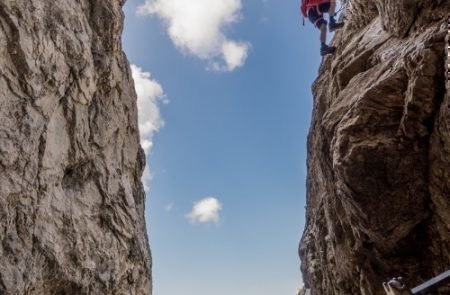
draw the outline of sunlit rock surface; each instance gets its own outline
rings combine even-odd
[[[403,276],[407,285],[412,287],[450,268],[450,107],[445,88],[445,77],[447,18],[450,12],[450,1],[424,0],[346,0],[343,14],[347,25],[336,34],[332,44],[338,47],[337,53],[324,59],[313,87],[314,107],[308,145],[307,222],[299,249],[305,283],[314,295],[331,294],[383,294],[381,283],[390,277]]]
[[[136,97],[128,63],[121,47],[121,35],[123,23],[122,0],[93,1],[83,0],[1,0],[0,5],[0,294],[151,294],[151,261],[144,220],[144,191],[140,179],[146,161],[138,140]]]

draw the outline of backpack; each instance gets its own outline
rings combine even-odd
[[[317,5],[324,3],[330,2],[330,0],[302,0],[301,5],[301,12],[303,16],[303,17],[307,17],[308,8],[312,6]]]
[[[301,12],[303,16],[303,17],[307,17],[307,6],[309,1],[307,0],[302,0],[301,5]]]

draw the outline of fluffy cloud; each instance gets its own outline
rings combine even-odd
[[[217,224],[220,220],[220,216],[219,214],[222,208],[222,204],[214,197],[208,197],[194,203],[193,207],[190,213],[185,216],[193,223],[207,223],[212,222]]]
[[[176,46],[184,52],[208,61],[211,69],[231,71],[243,65],[247,57],[250,46],[248,42],[240,42],[231,40],[226,37],[223,31],[225,27],[237,22],[240,17],[240,12],[242,7],[241,0],[145,0],[145,3],[138,8],[138,13],[142,15],[156,15],[165,22],[170,37]]]
[[[138,113],[139,127],[141,139],[141,144],[145,152],[147,153],[151,150],[153,136],[155,132],[159,131],[163,127],[164,122],[161,116],[159,108],[159,102],[166,102],[163,89],[159,83],[151,79],[150,73],[144,71],[136,65],[131,65],[133,79],[134,79],[137,96]]]
[[[162,102],[167,103],[163,90],[160,84],[154,80],[151,79],[150,73],[144,71],[136,65],[131,65],[132,75],[134,80],[136,93],[137,93],[138,120],[142,147],[147,155],[149,153],[153,143],[153,135],[163,127],[164,123],[159,108],[159,103]],[[146,191],[148,189],[147,184],[151,179],[151,175],[147,164],[143,176],[143,180]]]
[[[228,41],[223,43],[222,48],[222,52],[227,65],[227,69],[231,71],[240,66],[244,63],[247,57],[248,52],[248,48],[246,44],[242,43],[237,43],[232,41]]]
[[[173,209],[174,204],[173,203],[169,203],[165,205],[164,208],[166,212],[171,212]]]

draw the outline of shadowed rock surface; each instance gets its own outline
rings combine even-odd
[[[335,55],[324,59],[313,87],[314,101],[313,119],[308,141],[307,222],[299,250],[302,261],[302,270],[306,286],[315,294],[383,294],[381,283],[388,278],[403,276],[407,285],[412,287],[450,268],[450,107],[445,88],[445,77],[447,18],[450,12],[450,1],[426,0],[346,0],[344,14],[346,26],[336,34],[332,44],[339,48]]]
[[[79,0],[1,0],[0,5],[0,294],[151,294],[151,260],[144,219],[144,191],[140,180],[145,163],[145,158],[139,143],[136,98],[129,66],[121,46],[121,35],[123,23],[122,0],[97,1]]]

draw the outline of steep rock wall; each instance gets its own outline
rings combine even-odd
[[[445,89],[445,41],[447,30],[447,18],[450,12],[450,1],[434,0],[343,0],[346,9],[343,13],[346,26],[334,36],[333,44],[339,48],[336,54],[325,58],[320,68],[318,77],[313,86],[314,104],[312,123],[308,140],[307,223],[299,248],[305,285],[315,294],[383,294],[381,283],[389,277],[403,276],[408,286],[413,286],[445,270],[450,268],[450,104]]]
[[[151,294],[151,261],[144,220],[144,192],[140,179],[146,161],[139,143],[137,120],[136,98],[129,66],[121,47],[121,35],[123,23],[122,0],[91,1],[86,0],[1,0],[0,5],[0,294]]]

